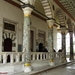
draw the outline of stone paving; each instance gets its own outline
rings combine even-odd
[[[71,63],[70,63],[66,65],[65,65],[55,68],[52,69],[48,71],[43,73],[44,74],[40,74],[41,75],[75,75],[75,62]],[[42,68],[38,68],[35,70],[36,72],[42,69],[43,70],[45,68],[49,68],[49,66],[43,66]],[[27,74],[23,72],[22,73],[14,74],[15,75],[30,75],[32,74]],[[35,75],[39,75],[39,74],[35,74]],[[33,70],[33,72],[34,72],[34,71]]]

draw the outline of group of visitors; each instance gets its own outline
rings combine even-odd
[[[41,43],[37,44],[36,45],[36,51],[39,52],[48,52],[47,48]]]
[[[39,43],[39,45],[37,41],[36,46],[36,52],[48,52],[48,48],[47,47],[42,44],[44,43]],[[62,49],[59,49],[58,52],[62,52]],[[53,48],[53,52],[56,52],[55,48],[54,50]]]

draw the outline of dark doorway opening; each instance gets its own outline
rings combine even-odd
[[[33,52],[33,48],[34,42],[34,31],[31,30],[30,33],[30,48],[31,52]]]
[[[39,52],[42,52],[43,50],[43,44],[41,43],[39,43]]]
[[[4,41],[4,52],[12,52],[12,40],[10,38],[6,38]],[[10,62],[10,55],[8,55],[7,58],[7,62]]]
[[[4,52],[12,52],[12,40],[9,38],[8,38],[4,40]]]

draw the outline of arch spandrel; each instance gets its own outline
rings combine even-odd
[[[57,9],[55,13],[54,17],[57,23],[58,22],[60,24],[62,25],[60,26],[65,26],[65,21],[62,10],[61,9]]]
[[[67,21],[67,24],[71,24],[71,20],[69,18]]]
[[[68,30],[70,31],[74,30],[72,28],[72,23],[70,19],[67,20]]]
[[[60,23],[59,20],[58,16],[55,12],[54,18],[57,23]]]
[[[53,18],[52,12],[51,5],[49,1],[50,0],[40,0],[40,1],[42,5],[46,16],[50,18]]]
[[[43,14],[45,14],[44,9],[40,1],[41,0],[36,0],[35,3],[34,8],[35,6],[35,9],[39,11]],[[34,10],[33,9],[33,11],[34,11]]]

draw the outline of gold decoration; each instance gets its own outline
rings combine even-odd
[[[24,66],[31,66],[31,64],[29,63],[25,63]]]
[[[74,59],[71,55],[70,59]]]
[[[62,58],[65,60],[66,60],[66,58]]]
[[[24,14],[24,17],[30,17],[30,14]]]
[[[49,28],[52,28],[54,26],[49,26]]]
[[[52,60],[51,58],[50,62],[54,62],[53,58]]]

